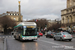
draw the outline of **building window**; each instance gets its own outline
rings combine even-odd
[[[16,15],[15,13],[14,15]]]
[[[11,15],[13,15],[12,13]]]
[[[68,19],[68,24],[69,22],[69,17]]]
[[[8,15],[10,15],[9,13]]]
[[[67,10],[67,14],[69,11],[70,10]]]
[[[18,13],[17,15],[19,15]]]

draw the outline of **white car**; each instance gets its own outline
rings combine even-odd
[[[72,35],[67,32],[58,32],[60,33],[56,33],[54,36],[54,40],[67,40],[71,41],[72,39]]]

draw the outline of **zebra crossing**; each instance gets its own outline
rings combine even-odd
[[[13,38],[15,36],[0,36],[0,38]]]

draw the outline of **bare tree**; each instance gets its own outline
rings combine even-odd
[[[50,28],[49,26],[48,30],[56,30],[61,27],[61,24],[55,23],[57,24],[53,24]]]
[[[37,27],[41,27],[39,28],[43,29],[48,25],[48,21],[45,19],[37,19],[37,21],[35,21],[35,19],[27,21],[30,22],[36,22],[37,26]]]
[[[16,21],[15,21],[11,19],[7,16],[2,16],[4,17],[0,17],[0,24],[4,29],[4,34],[7,34],[7,28],[9,28],[9,27],[13,29],[13,28],[16,24]]]

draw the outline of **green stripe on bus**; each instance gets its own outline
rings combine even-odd
[[[24,37],[38,37],[36,36],[21,36]]]
[[[14,26],[14,28],[21,26],[23,25],[16,25],[18,26]]]
[[[22,34],[20,36],[22,39]]]

